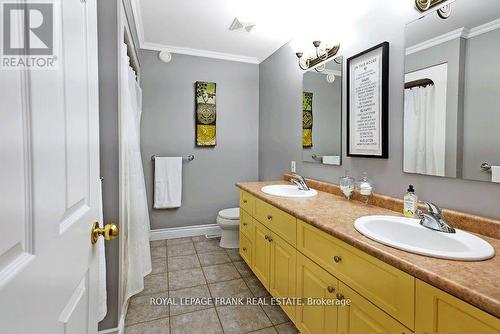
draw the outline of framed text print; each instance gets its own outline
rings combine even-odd
[[[389,42],[384,42],[347,59],[347,156],[355,157],[388,158],[388,84],[389,62]]]

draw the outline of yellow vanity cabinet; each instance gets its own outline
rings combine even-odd
[[[324,305],[320,303],[313,304],[306,299],[310,298],[316,300],[334,300],[337,292],[339,281],[332,275],[303,255],[297,252],[297,297],[303,298],[303,303],[296,306],[296,312],[295,323],[297,327],[302,334],[329,334],[338,333],[338,306]]]
[[[309,258],[355,290],[367,299],[410,329],[414,330],[414,277],[403,272],[375,258],[304,222],[298,220],[297,227],[297,250]]]
[[[296,297],[296,265],[297,253],[295,248],[290,245],[275,233],[271,232],[270,240],[269,241],[271,245],[270,254],[270,278],[269,291],[272,296],[276,298],[280,298],[284,303],[281,305],[284,312],[288,315],[291,320],[295,320],[295,306],[290,299]]]
[[[253,234],[252,265],[251,267],[253,271],[262,284],[269,290],[270,277],[271,247],[269,240],[271,234],[270,230],[261,224],[254,220],[253,229]]]
[[[350,301],[350,305],[338,306],[338,332],[344,334],[362,334],[373,333],[396,334],[407,334],[414,333],[384,312],[343,283],[339,282],[337,298],[344,301]]]
[[[291,245],[295,247],[296,241],[296,223],[297,219],[293,216],[263,201],[259,199],[255,198],[254,214],[254,218],[278,235]]]
[[[240,232],[240,247],[239,251],[240,255],[244,261],[248,264],[249,267],[252,267],[252,250],[253,252],[251,239],[250,239]]]
[[[289,317],[293,320],[295,316],[295,307],[284,298],[294,298],[296,295],[296,250],[279,236],[255,220],[253,223],[253,235],[254,235],[252,252],[253,256],[251,268],[257,277],[270,293],[273,297],[278,298],[283,301],[282,308]]]
[[[433,287],[378,259],[328,234],[241,190],[240,203],[241,212],[240,239],[240,254],[273,297],[281,298],[294,297],[319,299],[341,298],[352,301],[349,306],[320,305],[282,305],[283,309],[303,334],[364,334],[368,333],[409,334],[413,331],[418,334],[500,334],[500,320],[438,289]]]
[[[244,234],[250,241],[253,239],[253,219],[251,215],[247,212],[243,210],[240,210],[240,233]]]
[[[465,302],[451,295],[424,282],[416,280],[416,322],[415,329],[417,334],[499,334],[500,332],[500,319],[488,314]]]
[[[240,209],[244,210],[251,215],[255,214],[254,213],[255,197],[250,194],[249,193],[244,191],[240,191]]]

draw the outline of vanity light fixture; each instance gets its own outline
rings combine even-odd
[[[415,5],[416,7],[420,12],[424,12],[446,1],[447,0],[415,0]],[[439,17],[443,19],[447,19],[451,14],[451,4],[446,4],[437,10],[437,13]]]
[[[295,52],[298,59],[298,63],[299,67],[303,70],[307,70],[314,67],[317,72],[321,72],[325,70],[326,66],[324,61],[336,55],[341,45],[338,44],[332,47],[328,47],[328,46],[324,49],[320,49],[321,41],[313,41],[313,45],[315,49],[315,57],[314,55],[304,60],[304,52]],[[320,66],[319,64],[323,62]]]

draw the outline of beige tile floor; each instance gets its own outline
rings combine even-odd
[[[151,305],[151,298],[178,298],[203,297],[207,298],[256,297],[265,297],[269,298],[269,294],[239,255],[237,249],[220,249],[218,239],[207,239],[203,236],[151,242],[152,273],[144,278],[145,290],[131,299],[125,323],[125,334],[235,334],[253,333],[258,334],[298,334],[297,330],[278,305],[173,305],[161,306]]]

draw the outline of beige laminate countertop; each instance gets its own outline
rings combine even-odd
[[[240,188],[268,203],[300,219],[359,249],[413,276],[453,295],[495,316],[500,318],[500,255],[485,261],[468,262],[439,259],[418,255],[383,245],[364,236],[354,229],[353,223],[357,218],[368,215],[402,215],[397,212],[372,205],[366,206],[360,202],[346,200],[342,197],[330,193],[319,191],[317,196],[310,198],[291,198],[274,196],[263,193],[261,189],[264,185],[285,184],[290,184],[284,181],[270,181],[268,182],[243,182],[235,184]],[[487,241],[494,247],[496,254],[500,254],[500,240],[480,235],[483,239]]]

